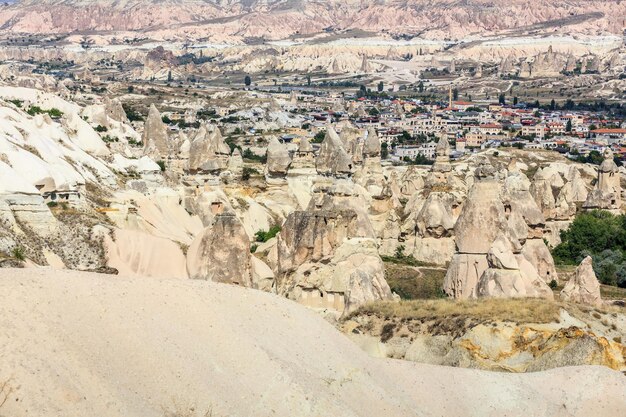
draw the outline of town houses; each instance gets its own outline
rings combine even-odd
[[[223,122],[234,123],[249,137],[250,151],[261,156],[263,149],[262,135],[270,132],[242,127],[248,122],[271,121],[272,113],[282,109],[302,119],[301,125],[282,128],[271,133],[293,151],[305,136],[314,147],[319,146],[329,123],[338,125],[337,131],[341,132],[343,125],[362,132],[374,129],[384,148],[384,159],[397,162],[428,161],[435,157],[435,144],[444,139],[449,141],[452,159],[488,148],[509,147],[550,150],[561,153],[573,159],[585,158],[593,152],[602,152],[609,146],[618,159],[626,154],[626,123],[622,112],[612,113],[602,106],[589,103],[538,103],[521,103],[501,97],[497,103],[488,98],[459,100],[450,91],[446,101],[431,95],[429,99],[411,97],[410,93],[394,95],[395,91],[373,93],[361,90],[357,93],[345,92],[341,94],[320,90],[312,94],[296,90],[282,91],[251,91],[259,100],[270,101],[266,109],[259,107],[244,112],[231,104],[204,110],[213,118],[221,117]],[[165,114],[171,119],[184,119],[188,124],[196,120],[196,115],[188,111],[183,114]]]

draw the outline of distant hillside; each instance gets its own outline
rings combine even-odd
[[[163,36],[184,36],[194,38],[225,36],[241,38],[258,37],[269,39],[281,39],[296,35],[313,34],[335,30],[354,29],[375,32],[387,32],[394,35],[419,36],[434,39],[457,39],[472,35],[487,35],[502,31],[515,31],[539,33],[606,33],[621,34],[626,26],[626,3],[609,0],[574,0],[566,2],[552,0],[540,2],[533,0],[469,0],[460,2],[455,0],[363,0],[359,1],[319,0],[147,0],[23,0],[18,3],[0,8],[0,30],[27,33],[64,33],[76,31],[143,31],[158,32]]]

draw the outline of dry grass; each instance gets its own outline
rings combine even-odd
[[[435,299],[444,297],[442,288],[446,270],[442,268],[416,267],[389,262],[385,262],[385,269],[386,279],[393,292],[397,294],[403,299]]]
[[[597,321],[605,315],[616,313],[625,314],[626,309],[618,306],[606,306],[596,307],[558,301],[530,298],[503,299],[495,298],[483,298],[478,300],[452,300],[448,299],[428,300],[403,300],[399,302],[387,301],[379,301],[367,304],[351,314],[348,318],[363,315],[372,315],[385,319],[414,320],[427,321],[431,320],[435,321],[454,318],[472,319],[489,322],[502,321],[521,323],[548,323],[559,322],[559,314],[561,309],[566,310],[572,316],[584,321],[589,320]]]
[[[621,288],[613,286],[605,285],[601,285],[600,291],[603,299],[610,300],[626,300],[626,288]]]
[[[397,302],[386,301],[370,303],[357,310],[353,315],[371,314],[384,318],[414,319],[421,320],[435,320],[445,318],[461,316],[480,320],[521,322],[530,323],[547,323],[557,321],[562,304],[539,299],[494,299],[490,299],[455,301],[446,299],[432,300],[409,300]]]

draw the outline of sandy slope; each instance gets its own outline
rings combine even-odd
[[[294,303],[262,292],[208,282],[172,280],[131,279],[66,271],[25,270],[0,270],[0,380],[10,378],[10,384],[16,388],[0,413],[8,417],[65,416],[107,417],[160,416],[175,403],[214,407],[214,416],[260,417],[265,416],[405,416],[617,416],[626,414],[626,377],[616,372],[600,367],[566,368],[550,372],[522,375],[500,374],[370,358],[317,315]]]

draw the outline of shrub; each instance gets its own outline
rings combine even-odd
[[[257,231],[255,235],[255,240],[258,242],[266,242],[271,239],[273,238],[280,232],[281,228],[281,227],[277,225],[272,227],[267,232],[262,230]]]
[[[106,135],[102,137],[103,142],[108,143],[118,142],[120,140],[116,137],[112,137],[108,135]]]
[[[326,132],[324,131],[318,131],[320,132],[316,133],[314,137],[311,141],[313,143],[322,143],[325,137]]]
[[[264,156],[259,156],[252,152],[250,148],[246,148],[243,152],[242,157],[245,160],[256,161],[264,164],[265,163],[267,162],[267,154],[262,155]]]
[[[252,175],[257,174],[258,174],[258,171],[252,168],[246,167],[244,167],[242,171],[242,180],[244,181],[248,181],[251,177]]]
[[[11,100],[6,100],[9,102],[15,105],[16,107],[21,108],[23,104],[23,101],[18,99],[13,99]]]
[[[104,132],[108,131],[107,127],[100,125],[99,125],[94,128],[95,130],[96,131],[102,133],[100,132]]]
[[[567,230],[561,232],[561,243],[552,250],[554,258],[557,263],[569,265],[576,265],[587,256],[592,256],[594,271],[601,282],[608,285],[615,285],[626,288],[626,215],[615,215],[606,211],[594,210],[594,211],[582,213],[578,215]]]
[[[32,116],[39,114],[47,113],[48,114],[53,118],[59,118],[64,114],[60,110],[56,108],[52,108],[48,110],[45,110],[38,106],[31,106],[27,111],[28,114]]]
[[[14,258],[20,261],[24,261],[25,259],[25,255],[24,248],[19,246],[17,246],[13,248],[11,253]]]
[[[130,146],[134,146],[139,147],[143,146],[143,142],[141,141],[137,141],[133,138],[128,138],[128,143]]]
[[[166,168],[166,166],[165,161],[161,160],[155,162],[157,163],[157,164],[160,168],[161,172],[165,172]]]
[[[558,286],[558,284],[556,280],[552,279],[549,284],[549,287],[553,290],[557,288]]]
[[[123,103],[122,106],[125,112],[127,117],[130,122],[137,121],[142,121],[144,120],[143,116],[134,109],[131,105],[127,103]]]

